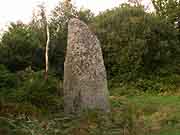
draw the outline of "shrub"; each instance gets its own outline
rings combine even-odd
[[[53,75],[49,75],[49,76],[48,80],[45,80],[43,76],[43,72],[33,72],[32,70],[28,70],[25,72],[20,74],[21,82],[21,86],[13,93],[11,95],[12,100],[21,103],[29,103],[41,109],[46,111],[48,110],[53,112],[56,111],[62,107],[62,97],[60,97],[60,90],[59,85],[60,87],[60,81],[53,77]]]
[[[180,50],[177,32],[174,26],[163,20],[155,14],[146,13],[142,7],[133,7],[126,4],[111,10],[107,10],[96,17],[93,25],[94,25],[96,33],[101,41],[104,58],[108,76],[108,79],[115,79],[119,81],[133,81],[144,76],[145,75],[150,74],[148,75],[159,73],[160,69],[168,66],[170,70],[174,66],[172,65],[177,65],[179,56],[179,50]]]
[[[17,81],[18,83],[16,75],[7,70],[5,66],[4,65],[0,65],[0,90],[4,89],[8,89],[12,88],[17,87]]]

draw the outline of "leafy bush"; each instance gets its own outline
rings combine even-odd
[[[17,83],[18,81],[16,75],[17,74],[14,74],[7,70],[5,66],[4,65],[0,65],[0,91],[3,89],[9,90],[8,89],[17,87]]]
[[[10,70],[15,72],[20,70],[24,70],[26,68],[30,66],[33,67],[33,58],[35,54],[35,50],[40,46],[40,42],[35,31],[34,31],[27,25],[20,22],[16,22],[18,23],[11,23],[11,25],[9,26],[7,31],[3,33],[1,41],[0,54],[0,63],[5,64],[8,68]]]
[[[58,80],[51,74],[49,76],[48,80],[45,80],[44,77],[43,72],[34,72],[34,71],[30,69],[26,69],[25,71],[21,71],[15,74],[16,73],[11,73],[2,66],[0,68],[1,68],[0,73],[1,71],[0,77],[1,81],[0,82],[0,101],[4,103],[11,103],[9,104],[16,103],[21,104],[23,107],[23,104],[28,104],[38,108],[42,110],[42,111],[46,111],[55,112],[62,108],[62,82]]]
[[[170,69],[175,65],[178,66],[179,50],[180,50],[178,38],[178,34],[174,26],[163,20],[155,14],[146,13],[142,7],[133,7],[127,4],[110,10],[108,10],[102,13],[95,18],[93,25],[96,29],[95,28],[96,33],[101,41],[105,64],[107,69],[108,76],[108,80],[115,79],[119,81],[133,81],[146,75],[157,74],[160,70],[168,65]]]
[[[14,117],[19,116],[24,116],[29,117],[36,118],[42,115],[42,113],[40,109],[30,104],[26,103],[9,103],[6,101],[7,102],[1,101],[0,104],[0,116],[7,116],[5,117],[14,116],[12,117],[16,116]]]
[[[21,85],[15,93],[13,93],[13,96],[17,102],[22,103],[29,103],[33,105],[42,109],[48,110],[54,112],[52,111],[56,111],[62,107],[62,98],[60,95],[61,89],[59,88],[60,84],[60,81],[59,81],[51,75],[50,74],[48,80],[45,80],[43,76],[43,72],[34,72],[30,70],[31,71],[26,71],[25,73],[21,73],[22,79],[24,80]]]
[[[110,91],[113,95],[127,95],[131,96],[138,95],[142,93],[147,92],[152,94],[167,93],[174,93],[179,92],[180,82],[180,75],[176,74],[169,74],[171,75],[166,75],[162,76],[162,75],[157,76],[153,75],[144,76],[144,78],[140,77],[135,80],[127,82],[120,82],[115,79],[116,80],[113,80],[109,81],[109,85]]]

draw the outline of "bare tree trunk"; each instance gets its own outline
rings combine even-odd
[[[45,52],[45,80],[49,79],[48,78],[48,68],[49,70],[48,66],[49,68],[48,54],[49,47],[50,39],[49,27],[47,21],[46,23],[46,32],[47,38]]]

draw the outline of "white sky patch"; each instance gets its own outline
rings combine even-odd
[[[90,10],[96,14],[97,14],[101,11],[103,11],[107,9],[112,9],[110,8],[116,7],[123,3],[127,1],[128,0],[75,0],[72,2],[76,4],[75,5],[78,7],[82,7],[90,9]]]
[[[14,22],[20,20],[24,22],[25,23],[29,22],[31,19],[33,10],[37,5],[42,3],[44,2],[47,9],[49,11],[55,7],[59,1],[64,1],[62,0],[0,0],[0,31],[4,31],[2,30],[6,28],[4,27],[10,23],[8,22]],[[112,9],[110,8],[116,7],[123,3],[127,1],[128,0],[72,0],[72,3],[75,4],[76,7],[80,8],[82,7],[90,9],[90,10],[96,14],[97,14],[101,11],[103,11],[107,9]],[[149,0],[144,0],[144,4],[147,4],[151,1]]]
[[[44,2],[45,4],[48,8],[48,10],[52,9],[56,4],[57,6],[58,0],[0,0],[0,31],[2,31],[3,30],[5,26],[9,24],[9,22],[15,22],[19,20],[23,21],[25,23],[29,22],[31,20],[33,9],[38,5]]]

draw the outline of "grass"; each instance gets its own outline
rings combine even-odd
[[[145,94],[145,95],[130,97],[129,96],[128,100],[131,104],[135,104],[136,107],[139,112],[141,112],[141,116],[139,117],[143,117],[144,121],[146,121],[146,128],[148,125],[149,130],[149,134],[152,135],[156,134],[157,135],[179,135],[180,133],[180,96],[165,96],[151,95]]]
[[[107,114],[97,111],[91,111],[74,116],[68,116],[64,114],[62,110],[55,114],[50,114],[49,116],[41,114],[36,114],[32,117],[27,115],[27,110],[19,111],[17,113],[9,112],[6,107],[6,114],[3,114],[3,108],[1,108],[0,119],[0,135],[63,135],[180,135],[180,96],[166,96],[147,94],[140,94],[142,95],[130,96],[124,96],[112,95],[110,98],[112,109],[111,113]],[[29,106],[28,110],[31,110]],[[18,109],[19,107],[15,107]],[[36,109],[33,110],[36,111]]]

